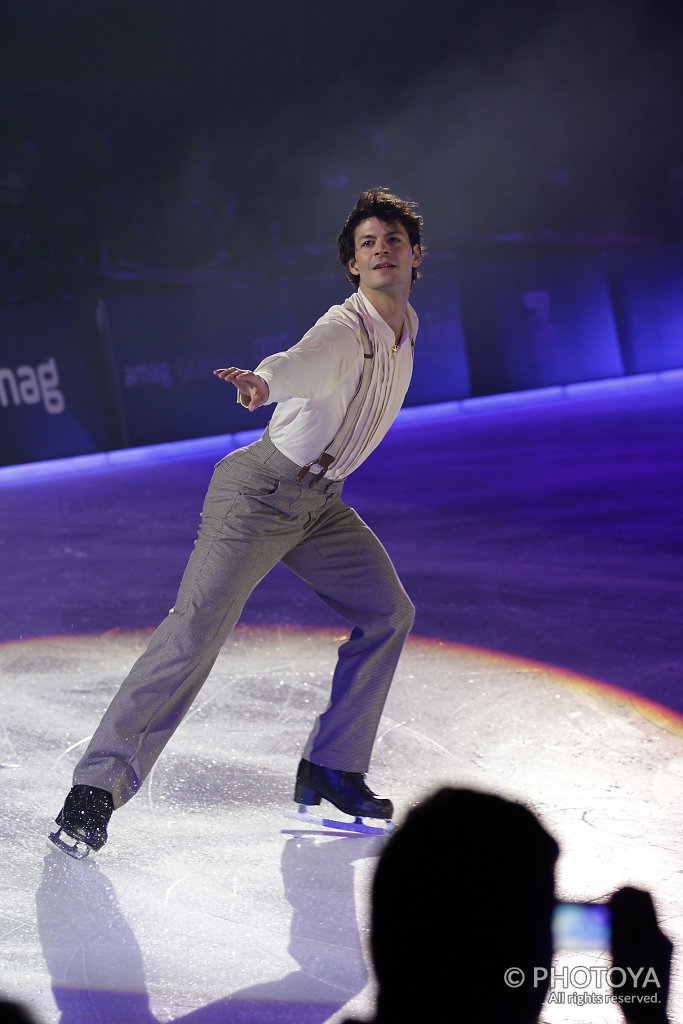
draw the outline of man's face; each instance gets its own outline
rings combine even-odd
[[[354,236],[355,250],[354,256],[349,262],[349,270],[359,278],[364,291],[369,290],[403,293],[409,291],[412,278],[412,269],[418,266],[421,254],[418,246],[412,247],[406,229],[398,222],[386,222],[372,216],[357,225]]]

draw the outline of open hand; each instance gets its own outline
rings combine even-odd
[[[255,373],[234,367],[213,370],[214,375],[227,382],[232,382],[239,391],[241,402],[252,412],[269,400],[269,389],[267,383]]]

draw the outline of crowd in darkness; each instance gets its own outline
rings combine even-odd
[[[259,184],[251,166],[234,160],[234,146],[200,131],[175,139],[168,134],[155,154],[149,145],[142,154],[134,139],[116,145],[108,128],[92,127],[56,150],[38,137],[18,135],[0,150],[0,302],[18,302],[105,288],[116,280],[142,278],[150,271],[264,272],[288,260],[288,249],[331,243],[339,212],[355,200],[354,185],[345,169],[344,135],[332,131],[314,160],[300,154],[284,159],[282,146],[274,139],[273,150],[281,156],[271,162]],[[377,148],[381,148],[381,133],[377,133]]]
[[[354,119],[352,133],[340,111],[331,112],[323,100],[274,106],[271,98],[244,96],[230,105],[223,96],[158,90],[105,91],[95,95],[78,89],[20,98],[25,112],[15,109],[5,143],[0,145],[0,302],[19,302],[123,286],[122,282],[183,271],[204,272],[276,273],[292,259],[292,251],[328,246],[334,255],[339,216],[369,183],[389,184],[382,178],[387,141],[380,127]]]
[[[339,218],[364,188],[379,184],[418,200],[429,225],[430,248],[455,248],[459,237],[497,234],[683,237],[683,150],[679,5],[649,0],[574,0],[485,0],[425,0],[419,5],[402,0],[362,7],[363,45],[350,45],[349,26],[354,20],[348,7],[288,1],[236,6],[220,2],[122,4],[117,0],[63,5],[40,0],[7,5],[0,41],[0,302],[24,301],[102,286],[115,275],[155,270],[270,271],[288,249],[332,245]],[[368,55],[372,50],[393,55],[385,67],[369,71]]]
[[[74,144],[71,161],[45,161],[40,141],[33,138],[16,138],[0,153],[0,296],[3,302],[31,300],[98,287],[107,274],[153,267],[218,268],[232,264],[230,242],[234,234],[237,199],[229,188],[221,192],[209,187],[198,172],[195,181],[168,182],[136,173],[135,163],[119,161],[109,132],[95,127]]]
[[[173,111],[163,119],[158,106],[138,123],[130,97],[113,123],[91,118],[87,127],[73,128],[68,110],[47,130],[47,117],[31,132],[17,119],[0,152],[0,303],[30,301],[122,286],[122,282],[176,271],[277,273],[300,262],[299,254],[333,246],[338,217],[367,185],[386,185],[409,195],[413,190],[429,218],[431,248],[455,248],[458,238],[498,232],[561,237],[574,231],[598,238],[610,233],[679,237],[683,231],[683,165],[654,166],[649,181],[629,170],[628,162],[617,152],[603,182],[591,163],[575,163],[571,146],[559,127],[529,115],[524,131],[486,140],[478,154],[459,140],[457,124],[452,125],[453,162],[450,158],[442,110],[417,130],[383,123],[382,116],[351,118],[311,106],[265,120],[262,111],[242,110],[241,119],[207,129],[193,122],[192,111],[180,120]],[[413,132],[411,147],[406,147],[407,131]]]

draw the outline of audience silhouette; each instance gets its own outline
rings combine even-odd
[[[34,1019],[20,1004],[2,999],[0,999],[0,1021],[4,1024],[34,1024]]]
[[[380,859],[373,884],[371,949],[378,985],[375,1024],[433,1022],[461,1024],[536,1024],[548,991],[553,954],[552,919],[555,904],[554,875],[559,846],[528,808],[495,795],[445,787],[411,811],[402,827],[391,836]],[[628,981],[616,990],[627,1024],[661,1024],[665,1022],[672,945],[659,929],[649,893],[623,888],[610,899],[613,920],[612,963]],[[639,988],[650,967],[656,972],[659,987]],[[647,1002],[625,999],[648,993]]]

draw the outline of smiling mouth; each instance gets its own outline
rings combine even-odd
[[[396,265],[389,263],[381,263],[376,265],[373,269],[379,270],[380,269],[390,269],[394,267]]]

